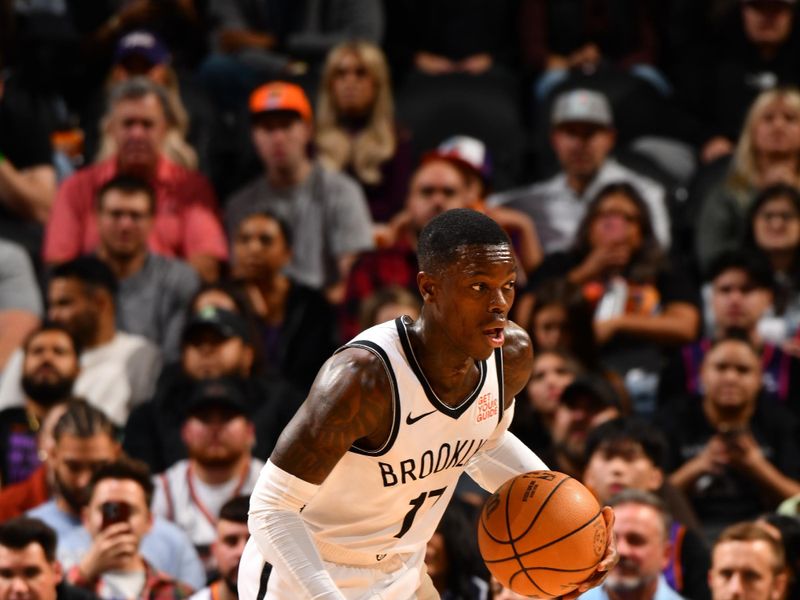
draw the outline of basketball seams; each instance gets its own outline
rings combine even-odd
[[[571,559],[562,555],[559,544],[576,544],[591,543],[592,532],[597,529],[602,513],[595,501],[596,513],[579,526],[575,525],[575,518],[586,514],[585,510],[566,518],[572,520],[572,529],[562,535],[546,523],[542,528],[536,526],[545,509],[553,504],[559,513],[561,502],[558,498],[550,502],[554,495],[566,481],[573,479],[577,484],[576,492],[595,499],[577,480],[563,473],[551,472],[550,476],[536,477],[534,473],[524,474],[514,477],[496,491],[492,507],[487,500],[479,520],[479,538],[483,561],[500,581],[507,581],[510,588],[523,594],[554,598],[576,588],[575,580],[589,576],[597,564],[582,550]],[[535,510],[526,526],[523,507],[528,498],[538,498],[530,508]],[[542,479],[543,489],[544,494],[536,494],[535,479]],[[592,564],[576,566],[574,561],[580,556]],[[534,548],[522,551],[520,547],[531,548],[529,540],[542,544]],[[578,500],[571,497],[562,501],[567,505]],[[559,536],[543,544],[542,537]],[[513,529],[526,528],[518,535],[514,535]],[[570,491],[576,486],[572,485],[563,489]],[[505,528],[506,540],[500,538]],[[510,554],[501,558],[496,556],[506,554],[506,548]],[[487,560],[487,552],[494,557]],[[591,510],[591,506],[583,504],[585,508]],[[487,517],[487,506],[491,507]],[[542,579],[542,585],[535,580]],[[556,521],[563,517],[555,516]]]
[[[512,544],[528,535],[538,519],[542,512],[546,507],[552,497],[560,488],[564,483],[573,479],[572,477],[567,476],[559,482],[552,488],[546,498],[542,502],[533,518],[527,528],[516,538],[513,537],[509,528],[509,537]]]
[[[514,557],[520,568],[532,585],[544,592],[530,576],[527,572],[525,566],[522,562],[521,557],[517,551],[511,529],[509,506],[514,485],[519,480],[515,478],[512,482],[506,494],[505,518],[509,543],[514,554]]]
[[[484,559],[484,563],[498,563],[510,560],[517,556],[522,557],[529,556],[533,554],[549,547],[569,537],[591,525],[602,515],[602,510],[601,510],[588,520],[588,521],[577,528],[543,545],[517,555],[515,548],[515,555],[506,557],[501,559],[492,559],[490,560]],[[498,542],[505,543],[509,543],[513,546],[513,542],[502,542],[499,539]]]

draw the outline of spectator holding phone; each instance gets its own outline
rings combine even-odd
[[[746,335],[733,332],[715,341],[706,354],[701,368],[702,398],[687,397],[665,409],[657,420],[672,442],[668,459],[669,483],[686,492],[702,524],[707,538],[713,540],[725,526],[740,520],[753,519],[766,510],[774,510],[780,501],[800,492],[800,448],[797,443],[797,425],[794,416],[782,406],[761,399],[761,367],[759,355]]]
[[[95,472],[89,485],[89,502],[83,513],[83,521],[93,540],[92,545],[79,564],[68,571],[67,578],[72,584],[91,590],[101,598],[152,599],[166,600],[187,598],[191,593],[191,588],[154,569],[140,552],[140,542],[153,525],[153,518],[150,509],[153,487],[148,468],[144,463],[130,459],[120,459],[103,466]]]

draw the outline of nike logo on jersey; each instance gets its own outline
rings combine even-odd
[[[435,408],[434,410],[412,417],[411,413],[407,414],[406,422],[408,425],[412,425],[423,418],[438,411]]]

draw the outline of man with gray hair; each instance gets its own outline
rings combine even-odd
[[[660,498],[649,492],[630,488],[613,497],[608,504],[614,508],[615,518],[614,530],[617,540],[617,547],[620,559],[602,586],[590,590],[581,596],[582,600],[682,600],[682,596],[670,588],[662,572],[669,562],[669,535],[671,519]]]
[[[171,162],[164,154],[165,140],[174,120],[166,94],[162,87],[143,77],[135,77],[117,85],[111,92],[104,124],[117,151],[109,158],[86,167],[64,181],[57,194],[46,229],[43,252],[46,263],[60,263],[94,250],[98,244],[95,204],[99,189],[116,175],[122,174],[145,179],[156,191],[155,215],[148,243],[150,250],[166,256],[184,258],[195,268],[203,279],[215,280],[219,273],[219,263],[227,259],[227,245],[217,214],[217,202],[210,183],[202,175]]]
[[[494,195],[488,199],[491,205],[505,205],[526,213],[534,222],[544,250],[547,254],[568,249],[572,244],[576,231],[589,203],[599,189],[610,183],[629,182],[639,191],[648,207],[656,236],[665,249],[670,243],[670,220],[665,201],[665,190],[660,184],[622,165],[610,157],[616,138],[610,104],[603,94],[592,90],[574,89],[563,93],[556,98],[551,116],[550,141],[562,170],[548,180]]]

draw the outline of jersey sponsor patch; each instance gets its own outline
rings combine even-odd
[[[480,423],[497,416],[499,409],[499,402],[496,395],[489,393],[485,393],[479,397],[477,401],[476,422]]]

